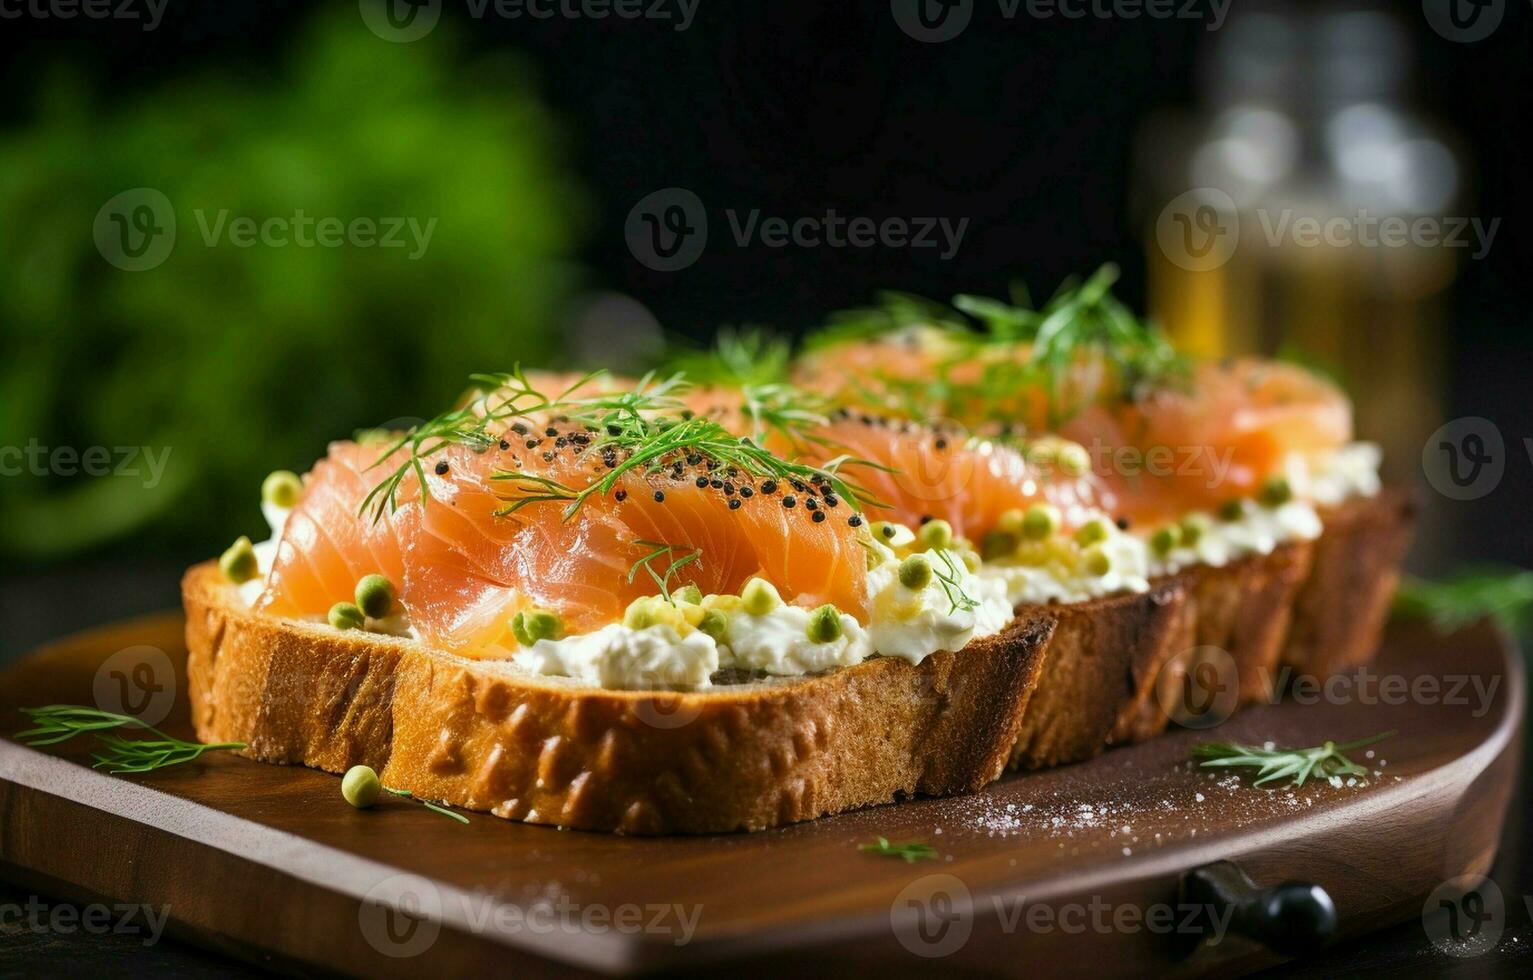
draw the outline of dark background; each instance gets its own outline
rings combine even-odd
[[[701,2],[691,29],[677,33],[669,21],[470,19],[462,1],[447,0],[438,39],[452,34],[468,54],[511,52],[523,69],[510,84],[535,95],[560,124],[560,158],[584,193],[568,215],[576,274],[548,331],[556,333],[583,297],[610,291],[633,297],[672,334],[704,341],[722,324],[760,323],[797,333],[887,287],[943,298],[959,292],[1000,292],[1018,276],[1039,292],[1112,259],[1125,268],[1120,294],[1142,309],[1146,282],[1143,230],[1133,216],[1132,146],[1150,112],[1195,101],[1199,52],[1210,37],[1199,21],[1001,18],[983,1],[964,35],[946,44],[918,44],[898,30],[883,2]],[[1490,39],[1454,44],[1430,30],[1417,3],[1397,4],[1416,56],[1412,100],[1452,129],[1468,148],[1470,214],[1503,219],[1494,246],[1482,261],[1463,261],[1451,294],[1443,417],[1485,415],[1502,430],[1510,452],[1506,476],[1495,493],[1453,506],[1458,535],[1429,571],[1461,558],[1533,564],[1533,465],[1521,443],[1533,430],[1533,341],[1527,292],[1533,265],[1533,211],[1525,185],[1533,166],[1533,16],[1519,0]],[[0,147],[15,129],[31,125],[60,73],[92,89],[108,108],[209,73],[256,90],[273,84],[320,5],[292,0],[171,1],[160,29],[146,33],[115,21],[0,19]],[[87,548],[54,555],[0,554],[0,658],[85,625],[176,604],[179,570],[219,550],[255,517],[254,499],[229,503],[220,490],[192,487],[175,507],[207,518],[162,530],[152,525]],[[920,250],[713,248],[681,273],[652,272],[630,255],[622,226],[635,201],[666,186],[692,189],[716,216],[728,207],[779,215],[952,216],[970,219],[961,250],[950,262]],[[458,373],[443,373],[410,393],[426,403],[399,404],[384,387],[364,410],[427,415],[451,396]],[[111,351],[86,344],[69,365],[83,399],[99,374],[117,370]],[[329,439],[374,420],[341,403],[328,430],[304,434],[313,459]],[[491,371],[518,357],[518,334],[492,349],[465,351],[463,359]],[[419,327],[379,320],[379,342]],[[294,387],[324,385],[324,372],[294,375]],[[434,325],[425,342],[451,346],[451,333]],[[0,478],[0,495],[20,492],[19,478]],[[491,103],[505,91],[490,87],[477,93]],[[5,343],[0,358],[21,356]]]

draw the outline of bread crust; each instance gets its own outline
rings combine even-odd
[[[1416,504],[1410,491],[1393,486],[1370,498],[1358,498],[1320,512],[1325,530],[1316,544],[1313,567],[1294,603],[1293,621],[1281,658],[1282,666],[1323,680],[1331,675],[1370,662],[1377,650],[1399,580],[1401,564],[1413,538]]]
[[[913,795],[974,791],[998,777],[1007,762],[1055,624],[1048,618],[1020,618],[998,635],[974,642],[959,653],[936,653],[917,665],[885,657],[813,677],[681,693],[602,690],[529,675],[500,664],[456,658],[408,640],[289,621],[252,612],[211,562],[192,568],[183,579],[192,715],[197,734],[205,741],[243,741],[249,758],[340,772],[357,763],[373,766],[385,784],[427,798],[528,822],[635,834],[706,833],[762,829]]]

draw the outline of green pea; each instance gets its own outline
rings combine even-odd
[[[1091,547],[1083,554],[1084,568],[1089,574],[1099,577],[1106,575],[1111,570],[1111,560],[1105,551],[1098,547]]]
[[[1005,531],[996,530],[986,533],[980,543],[981,554],[984,559],[989,560],[1006,557],[1014,553],[1017,549],[1019,541],[1016,535]]]
[[[1225,501],[1219,508],[1218,517],[1227,522],[1239,521],[1246,516],[1246,501],[1238,498]]]
[[[809,641],[816,643],[829,643],[841,637],[842,629],[839,610],[832,604],[825,604],[815,609],[811,614],[806,630]]]
[[[697,627],[698,630],[713,638],[717,642],[723,643],[728,633],[728,619],[726,615],[717,609],[710,609],[705,612]]]
[[[694,584],[688,584],[672,592],[671,595],[674,601],[683,602],[696,605],[701,604],[703,596],[699,587]]]
[[[365,617],[362,611],[356,604],[349,602],[339,602],[332,606],[328,614],[328,621],[331,626],[338,630],[361,629],[365,624]]]
[[[933,519],[920,527],[918,538],[922,546],[927,549],[946,549],[953,543],[954,537],[952,527],[948,521],[941,519]]]
[[[900,582],[907,588],[911,590],[918,590],[923,589],[929,585],[933,576],[933,570],[930,560],[923,554],[914,554],[903,560],[899,567],[898,574]]]
[[[256,577],[259,573],[258,563],[250,538],[241,535],[221,556],[219,562],[220,569],[226,578],[237,584],[243,583]]]
[[[262,483],[261,493],[263,502],[289,509],[295,505],[302,489],[302,482],[298,475],[290,471],[278,470],[269,474]]]
[[[1107,523],[1100,519],[1094,519],[1082,525],[1075,533],[1075,541],[1083,546],[1089,546],[1106,540],[1110,534]]]
[[[356,605],[370,618],[382,618],[388,614],[394,603],[394,589],[389,579],[381,574],[370,574],[362,578],[357,584],[354,596]]]
[[[518,613],[513,617],[511,628],[518,641],[524,646],[531,646],[541,639],[555,640],[561,638],[564,634],[562,621],[558,615],[550,611],[538,609],[530,609]]]
[[[765,615],[781,605],[780,595],[772,584],[760,578],[752,578],[746,584],[741,593],[744,611],[752,615]]]
[[[1275,476],[1266,481],[1260,490],[1259,497],[1261,503],[1270,508],[1276,508],[1291,501],[1294,495],[1291,485],[1285,477]]]
[[[1047,504],[1038,504],[1029,508],[1023,518],[1021,529],[1023,536],[1030,540],[1043,540],[1056,533],[1059,528],[1062,518],[1058,508]]]
[[[1195,546],[1212,527],[1207,517],[1201,514],[1191,514],[1181,520],[1180,529],[1182,543],[1189,548]]]
[[[657,622],[652,605],[652,600],[648,597],[641,597],[633,601],[625,611],[624,624],[627,628],[637,630],[643,629],[653,625]],[[513,619],[513,630],[516,630],[516,621]],[[518,614],[519,618],[525,619],[524,614]],[[518,639],[522,641],[522,635],[518,634]]]
[[[1157,529],[1151,537],[1149,542],[1152,549],[1158,554],[1164,556],[1180,545],[1182,539],[1181,530],[1177,525],[1168,525]]]
[[[343,798],[352,806],[359,809],[366,809],[374,805],[381,793],[381,782],[377,774],[371,767],[364,765],[351,766],[344,775],[341,786]]]
[[[1077,444],[1066,444],[1058,450],[1058,461],[1060,469],[1066,474],[1074,476],[1081,476],[1087,473],[1091,467],[1091,458],[1085,447]]]

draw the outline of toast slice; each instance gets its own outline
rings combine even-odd
[[[1295,601],[1293,619],[1281,658],[1282,667],[1323,680],[1335,673],[1368,663],[1376,652],[1400,575],[1400,565],[1411,543],[1416,507],[1410,491],[1397,487],[1384,489],[1377,497],[1354,500],[1320,511],[1325,531],[1315,545],[1313,567]]]
[[[371,765],[387,786],[410,790],[418,796],[528,822],[635,834],[706,833],[762,829],[913,795],[974,791],[1001,775],[1011,753],[1055,623],[1047,617],[1026,617],[956,653],[936,653],[915,666],[895,658],[874,658],[852,667],[807,677],[725,685],[694,693],[606,690],[528,674],[502,662],[465,660],[406,639],[311,625],[252,612],[211,562],[190,569],[183,581],[193,722],[203,741],[245,741],[249,758],[340,772],[355,764]]]
[[[1223,567],[1197,566],[1155,581],[1149,593],[1064,605],[1018,607],[1019,616],[1051,619],[1055,626],[1009,762],[1013,768],[1035,768],[1085,761],[1115,744],[1142,741],[1164,731],[1174,713],[1208,717],[1215,723],[1242,706],[1279,697],[1284,668],[1323,678],[1368,662],[1376,652],[1411,535],[1412,509],[1408,493],[1394,489],[1321,512],[1325,531],[1315,542],[1288,542],[1266,555],[1254,555]],[[1184,678],[1204,650],[1222,650],[1216,677],[1201,685],[1233,684],[1228,703],[1214,706],[1214,715],[1186,708]],[[1199,697],[1217,698],[1218,690],[1199,690]]]

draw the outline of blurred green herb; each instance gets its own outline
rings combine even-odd
[[[792,344],[785,338],[774,335],[765,329],[757,327],[732,328],[726,327],[721,329],[713,347],[705,350],[694,350],[678,347],[673,348],[664,365],[665,371],[681,375],[696,385],[724,385],[734,387],[777,384],[787,381]]]
[[[887,838],[880,836],[873,842],[859,844],[858,850],[867,853],[903,859],[907,864],[923,859],[934,859],[938,856],[935,848],[924,842],[891,843]]]
[[[1435,628],[1444,633],[1454,632],[1489,616],[1514,635],[1525,635],[1533,624],[1533,572],[1510,566],[1479,566],[1462,569],[1443,580],[1435,582],[1408,576],[1403,579],[1396,595],[1394,609],[1397,615],[1429,620]]]
[[[575,277],[570,262],[588,211],[565,166],[557,128],[516,61],[472,56],[443,24],[426,44],[386,45],[358,26],[355,10],[323,13],[270,73],[227,65],[118,97],[91,95],[76,65],[42,72],[20,123],[0,138],[0,446],[149,447],[170,453],[152,486],[140,452],[139,476],[86,478],[54,465],[34,478],[8,479],[0,503],[0,554],[47,559],[125,539],[193,550],[226,538],[231,523],[257,523],[259,480],[274,467],[304,468],[336,436],[360,421],[385,422],[406,405],[443,403],[482,362],[543,361],[555,348],[554,329]],[[239,217],[294,219],[300,211],[308,221],[407,218],[436,223],[428,247],[413,260],[414,247],[234,246],[226,225]],[[98,254],[91,233],[99,208],[121,192],[145,186],[163,192],[176,212],[176,243],[162,266],[137,273],[116,269]],[[222,219],[225,236],[209,246],[208,234]],[[181,506],[192,493],[212,506]]]

